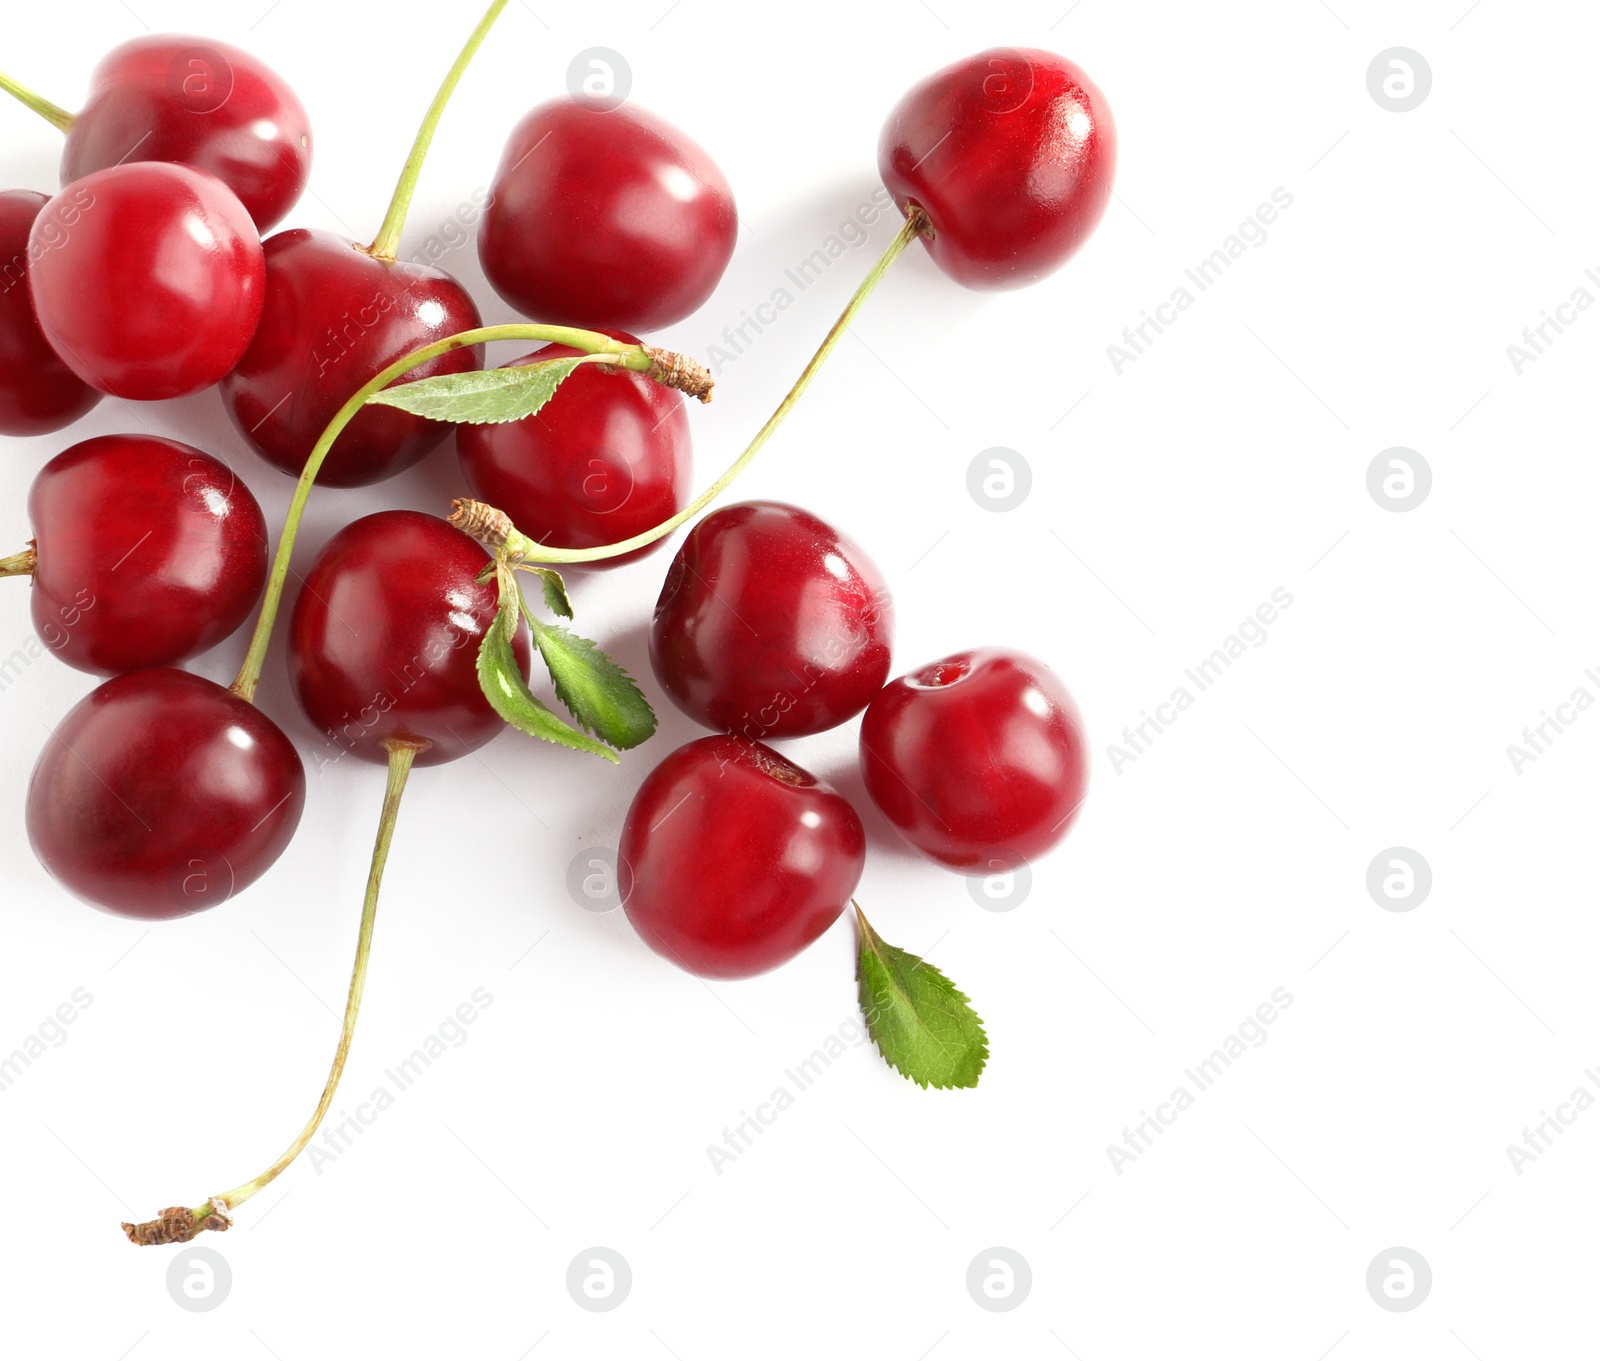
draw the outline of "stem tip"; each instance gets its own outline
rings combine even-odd
[[[714,383],[711,373],[704,365],[687,356],[646,345],[642,347],[652,362],[646,376],[665,386],[676,389],[704,403],[711,402]]]
[[[139,1224],[123,1223],[122,1227],[130,1242],[140,1246],[149,1246],[188,1242],[206,1230],[221,1232],[231,1228],[231,1221],[226,1214],[214,1208],[213,1202],[208,1202],[198,1210],[180,1206],[164,1209],[155,1219]]]

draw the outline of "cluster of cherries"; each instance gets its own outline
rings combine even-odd
[[[216,386],[245,443],[300,483],[273,562],[260,506],[228,467],[196,447],[146,435],[104,435],[61,451],[37,475],[28,502],[34,539],[0,573],[32,576],[32,617],[49,648],[70,665],[109,678],[63,718],[35,766],[25,810],[32,847],[55,879],[89,902],[127,916],[168,919],[221,903],[265,874],[293,838],[306,798],[305,768],[291,740],[253,701],[311,483],[358,488],[394,476],[454,436],[468,499],[451,519],[391,509],[355,519],[329,541],[305,576],[287,630],[294,693],[330,751],[387,764],[391,773],[341,1043],[322,1101],[303,1134],[261,1178],[127,1231],[136,1243],[179,1241],[214,1227],[291,1162],[327,1110],[354,1030],[384,859],[409,770],[462,757],[513,725],[607,755],[648,737],[655,720],[627,677],[591,645],[534,616],[515,581],[532,573],[555,614],[572,613],[554,564],[630,562],[705,508],[774,431],[891,261],[916,239],[948,275],[974,288],[1022,286],[1062,265],[1099,221],[1109,197],[1116,138],[1104,98],[1078,67],[1048,52],[1002,48],[954,64],[909,91],[883,128],[878,163],[906,224],[770,422],[712,490],[691,503],[691,439],[684,394],[709,395],[705,373],[634,338],[689,315],[709,297],[734,252],[738,218],[726,177],[689,137],[642,110],[561,98],[533,110],[510,134],[477,241],[486,276],[504,300],[539,324],[485,329],[470,295],[446,272],[396,255],[407,207],[438,117],[506,0],[495,0],[446,76],[373,243],[297,228],[266,236],[306,187],[313,144],[305,110],[280,78],[246,53],[212,40],[151,36],[116,48],[96,70],[88,103],[74,116],[2,76],[0,84],[67,132],[59,194],[0,193],[0,434],[35,435],[67,427],[105,396],[160,401]],[[650,629],[649,661],[662,691],[713,734],[672,751],[641,784],[620,834],[619,886],[628,917],[649,946],[697,975],[740,978],[778,966],[812,943],[843,913],[863,871],[867,834],[846,798],[766,744],[861,720],[860,754],[867,795],[917,849],[962,873],[1015,869],[1064,837],[1083,798],[1088,758],[1074,701],[1048,666],[1007,648],[962,651],[890,681],[894,613],[882,575],[852,539],[795,505],[749,501],[699,518],[672,559]],[[240,676],[227,688],[178,668],[235,632],[261,606]],[[536,650],[589,739],[544,710],[523,682]],[[551,342],[499,370],[482,371],[485,343],[510,337]],[[542,383],[548,388],[518,416],[469,403]]]

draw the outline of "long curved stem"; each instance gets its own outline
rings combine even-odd
[[[257,1176],[191,1210],[180,1206],[143,1225],[122,1225],[132,1242],[142,1245],[187,1240],[206,1228],[226,1229],[229,1213],[274,1181],[305,1149],[332,1105],[350,1050],[365,987],[381,884],[404,790],[416,756],[432,744],[391,739],[383,743],[389,757],[387,786],[366,889],[353,968],[336,1052],[318,1104],[301,1132],[277,1160]]]
[[[64,133],[70,130],[76,120],[75,115],[37,94],[0,71],[0,89],[12,95],[21,103],[38,114]]]
[[[311,451],[295,489],[281,533],[261,609],[245,659],[230,689],[238,698],[253,702],[289,569],[295,539],[312,486],[327,455],[341,433],[370,397],[410,370],[454,349],[504,340],[539,340],[566,345],[590,353],[615,354],[621,367],[648,373],[654,361],[642,346],[626,344],[594,331],[528,323],[481,328],[448,337],[406,356],[385,368],[358,390],[340,408]]]
[[[584,563],[613,558],[645,546],[675,531],[717,499],[761,450],[805,392],[875,288],[908,245],[927,228],[927,218],[922,208],[914,206],[897,236],[873,266],[787,394],[749,444],[724,474],[692,503],[667,520],[635,536],[613,544],[581,549],[551,548],[517,533],[507,540],[507,549],[529,561],[552,563]]]
[[[509,0],[493,0],[447,74],[425,116],[401,174],[384,220],[367,252],[377,259],[395,261],[403,227],[420,174],[438,124],[460,79]]]

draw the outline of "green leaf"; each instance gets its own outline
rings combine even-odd
[[[529,572],[541,578],[547,607],[556,615],[570,619],[574,618],[574,612],[565,588],[564,580],[558,571],[550,568],[536,566],[532,564],[518,564],[518,570]]]
[[[529,615],[534,641],[547,665],[558,696],[580,725],[615,747],[625,750],[639,745],[655,733],[658,718],[631,676],[596,644],[556,625],[547,625]]]
[[[367,403],[394,407],[430,419],[460,424],[495,424],[515,421],[535,413],[554,395],[559,386],[587,357],[573,356],[502,368],[441,375],[392,386],[372,395]]]
[[[532,694],[522,676],[512,646],[522,596],[510,572],[503,572],[499,614],[480,645],[477,667],[481,689],[492,706],[507,723],[532,736],[570,748],[595,754],[615,763],[620,759],[612,750],[570,727]]]
[[[914,955],[882,941],[857,906],[859,933],[858,979],[860,1003],[872,1038],[888,1064],[924,1088],[975,1087],[988,1059],[988,1046],[983,1024],[964,995],[941,971]]]

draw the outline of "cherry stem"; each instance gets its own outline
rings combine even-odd
[[[122,1225],[132,1241],[140,1245],[187,1240],[208,1228],[224,1231],[229,1225],[229,1213],[269,1185],[297,1158],[313,1137],[330,1108],[348,1058],[365,987],[381,885],[403,795],[416,756],[432,743],[388,738],[382,743],[389,757],[386,792],[366,888],[356,952],[338,1046],[317,1107],[298,1136],[272,1165],[259,1175],[193,1209],[177,1206],[144,1225]]]
[[[504,544],[511,555],[527,561],[550,563],[580,563],[604,560],[634,551],[667,536],[714,502],[749,464],[796,405],[878,284],[909,244],[928,228],[928,219],[922,207],[913,205],[898,235],[873,266],[781,403],[728,470],[690,505],[647,531],[613,544],[581,549],[551,548],[513,530]]]
[[[0,71],[0,88],[9,93],[24,105],[38,114],[64,133],[70,131],[76,120],[75,115],[37,94]]]
[[[396,259],[401,235],[416,187],[436,129],[459,81],[509,0],[493,0],[448,72],[425,116],[399,179],[384,220],[367,253],[380,260],[392,262]]]
[[[16,554],[0,559],[0,578],[16,576],[32,576],[37,569],[37,548],[31,544],[26,549]]]
[[[664,380],[661,353],[645,346],[622,342],[598,332],[569,327],[522,323],[469,330],[441,340],[401,358],[378,373],[346,401],[323,432],[306,461],[290,503],[258,619],[245,659],[230,689],[245,702],[253,702],[287,577],[296,536],[311,489],[326,457],[343,430],[363,408],[368,398],[411,370],[455,349],[506,340],[537,340],[565,345],[588,353],[610,355],[620,367]]]

